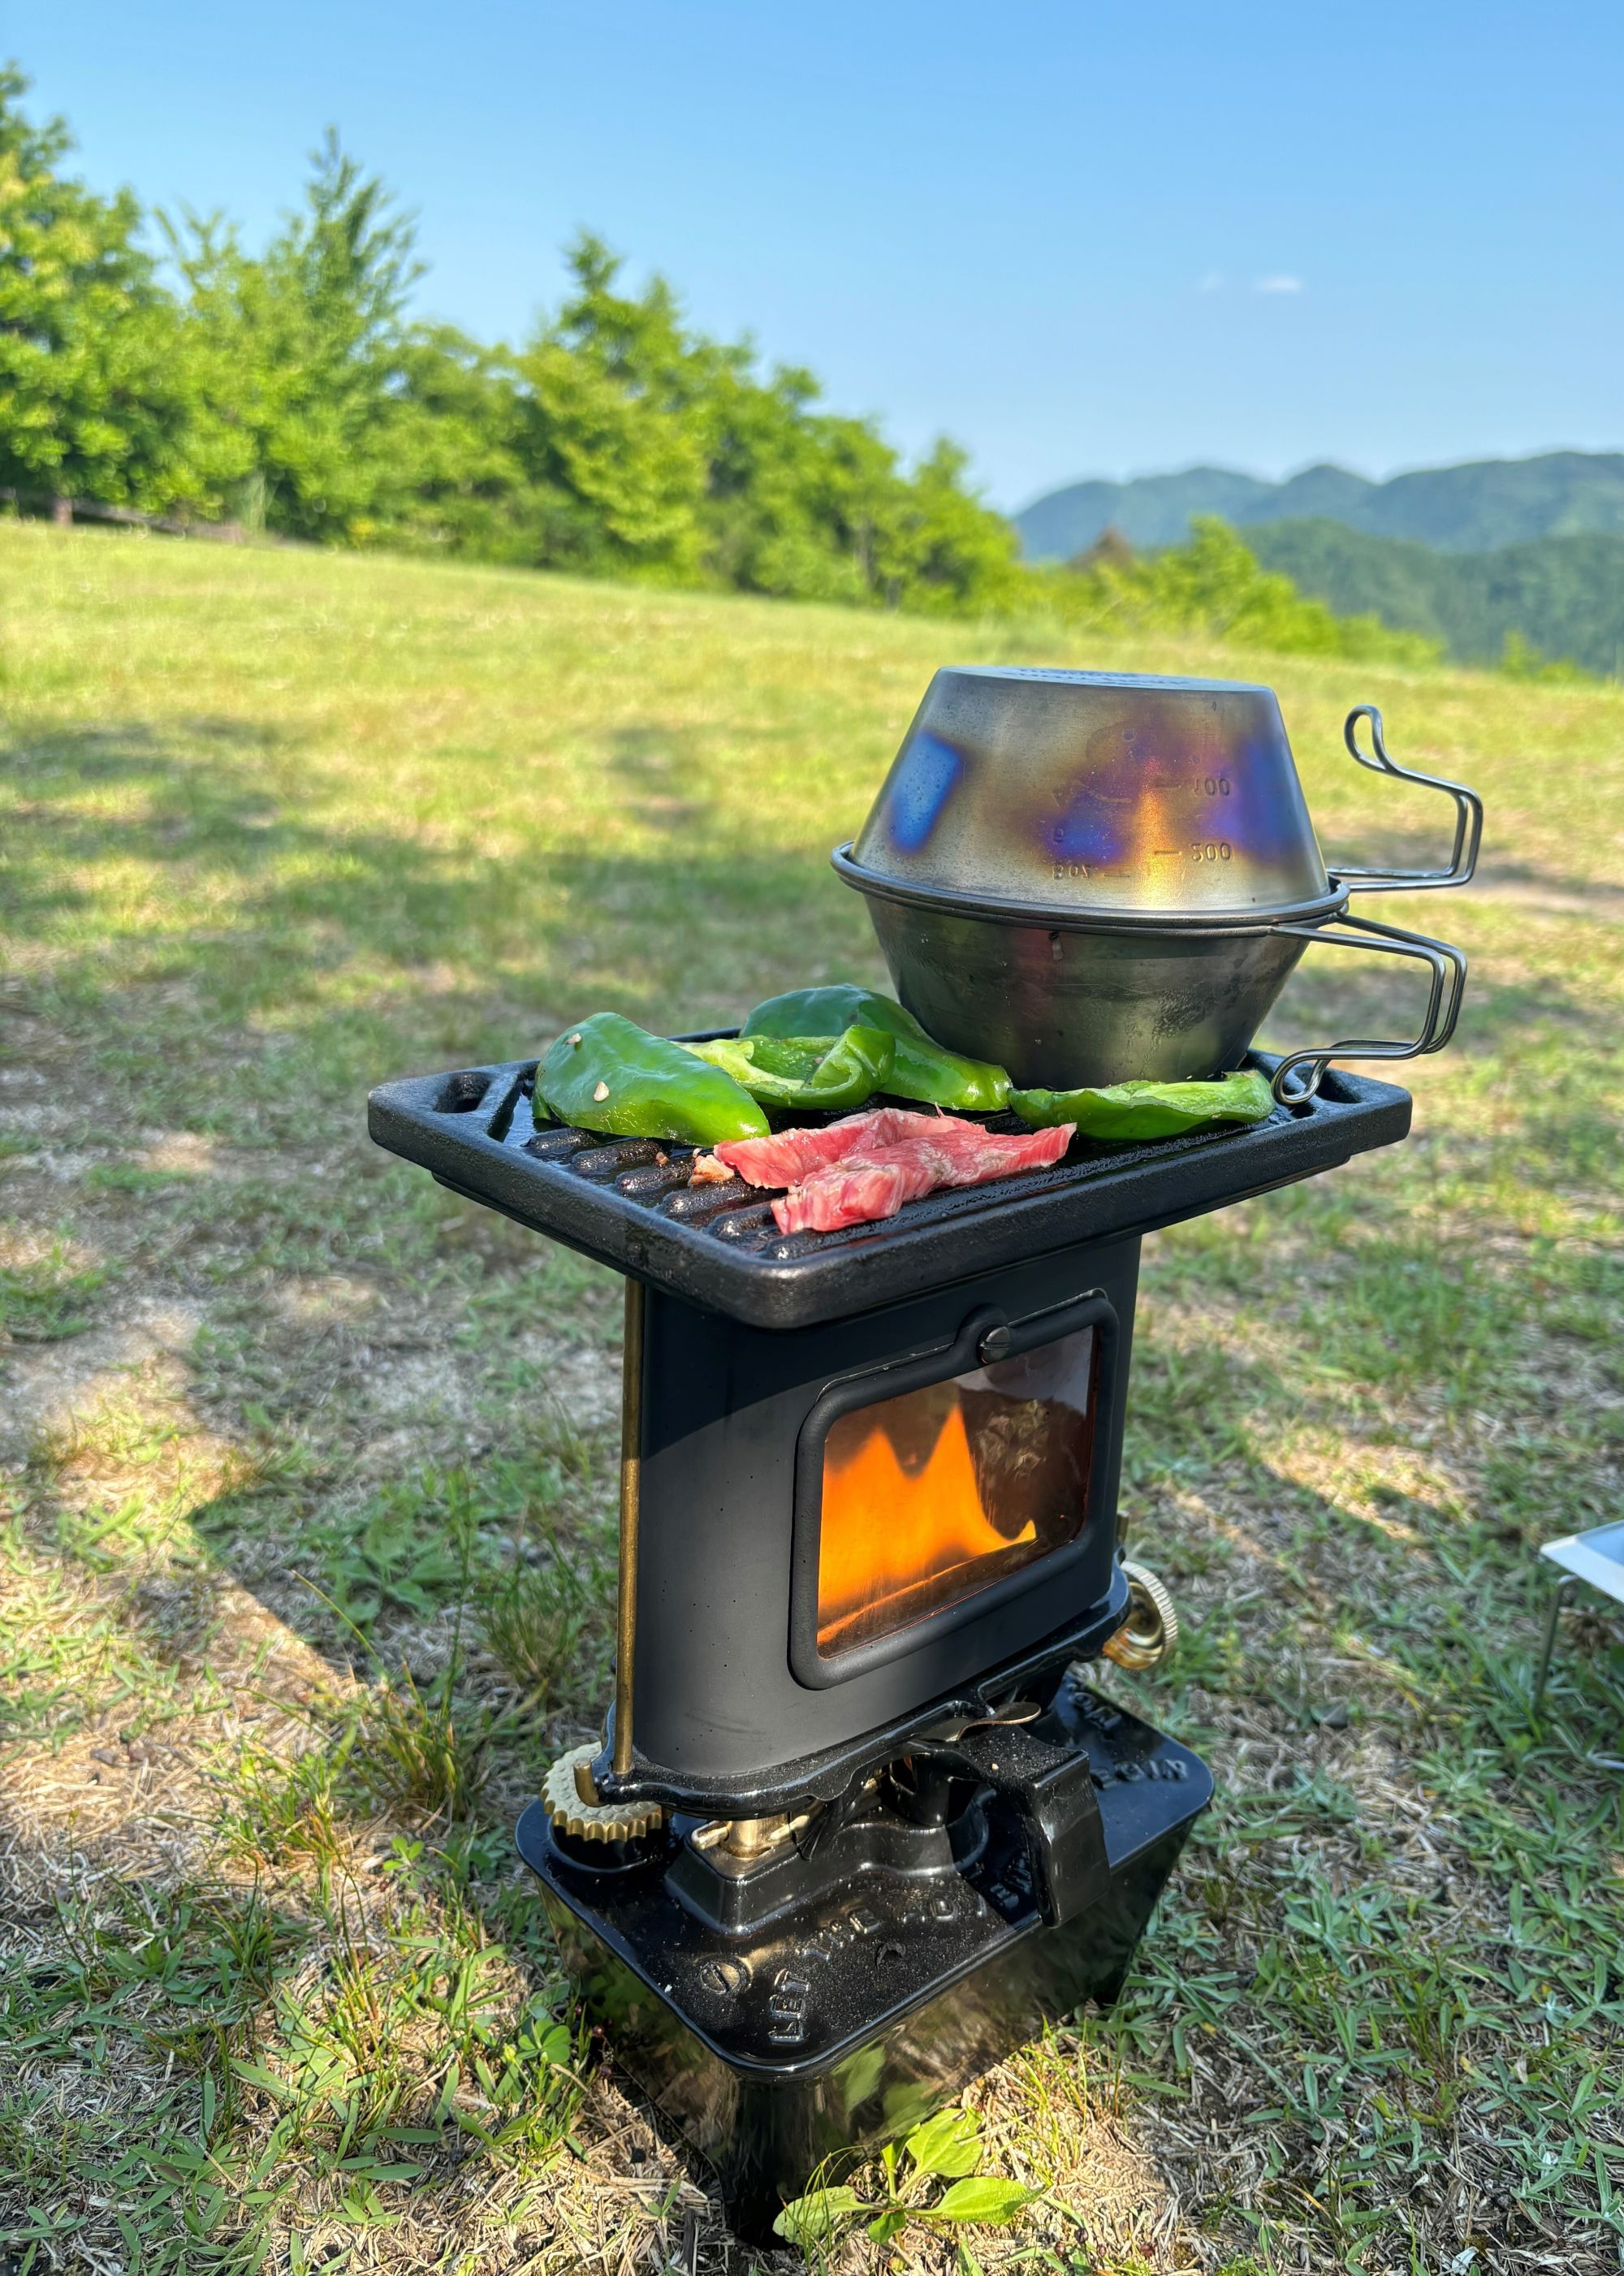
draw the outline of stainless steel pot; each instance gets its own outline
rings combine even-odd
[[[1289,1052],[1274,1077],[1279,1096],[1310,1096],[1333,1057],[1403,1058],[1441,1049],[1453,1034],[1466,973],[1465,957],[1450,945],[1346,914],[1352,892],[1460,885],[1471,877],[1481,837],[1482,805],[1472,791],[1399,766],[1386,752],[1379,711],[1362,704],[1348,715],[1344,739],[1361,765],[1446,793],[1455,802],[1455,838],[1447,868],[1428,871],[1325,870],[1274,695],[1266,687],[1122,675],[972,668],[937,672],[858,839],[833,853],[836,871],[862,892],[900,998],[944,1044],[1004,1063],[1021,1083],[1055,1085],[1211,1076],[1239,1063],[1307,945],[1315,940],[1415,960],[1429,970],[1427,1013],[1413,1041],[1355,1038]],[[1371,750],[1358,742],[1359,721],[1370,722]]]

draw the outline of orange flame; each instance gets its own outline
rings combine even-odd
[[[952,1402],[943,1414],[939,1397],[926,1392],[853,1412],[835,1422],[825,1443],[819,1571],[818,1648],[824,1654],[837,1652],[926,1616],[1041,1554],[1036,1526],[1030,1521],[1013,1538],[1000,1532],[987,1520],[960,1401],[947,1385]],[[894,1434],[904,1433],[904,1445],[927,1435],[939,1415],[939,1432],[921,1461],[899,1459]]]

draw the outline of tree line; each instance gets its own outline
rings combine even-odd
[[[814,599],[958,610],[1003,606],[1018,584],[1014,534],[967,488],[964,455],[945,440],[910,470],[869,421],[830,413],[809,371],[780,366],[764,371],[748,345],[715,342],[689,325],[664,280],[628,292],[616,258],[590,233],[574,242],[565,300],[520,347],[486,346],[448,325],[413,321],[408,306],[419,274],[411,222],[330,135],[315,156],[300,207],[257,254],[221,216],[145,214],[130,192],[103,197],[62,169],[71,140],[60,120],[34,125],[23,109],[27,82],[13,66],[0,72],[0,487],[25,501],[81,498],[182,520],[227,520],[302,540],[419,548],[481,558]]]
[[[1112,633],[1192,632],[1287,650],[1427,662],[1438,644],[1327,609],[1260,565],[1222,523],[1199,524],[1188,546],[1052,569],[1021,562],[1015,531],[970,489],[964,452],[945,438],[909,469],[872,422],[830,412],[810,371],[762,364],[749,344],[717,342],[692,327],[664,279],[629,291],[616,256],[590,232],[572,246],[566,295],[520,346],[489,345],[410,313],[420,266],[412,222],[330,133],[314,158],[300,204],[256,254],[222,215],[146,213],[129,190],[104,196],[63,169],[72,141],[64,122],[30,119],[23,73],[0,67],[0,492],[28,511],[79,500],[184,524],[224,521],[283,536],[812,600],[948,613],[1027,617]]]

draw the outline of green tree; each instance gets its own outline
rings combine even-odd
[[[354,534],[425,550],[461,551],[490,561],[531,564],[545,552],[536,502],[530,493],[521,451],[521,409],[510,358],[503,350],[486,349],[450,326],[414,327],[399,347],[398,382],[386,412],[391,452],[390,480],[381,485],[378,504],[387,516],[373,529],[360,524]]]
[[[619,289],[620,262],[588,233],[572,249],[573,289],[561,309],[515,364],[529,518],[539,559],[596,570],[730,586],[788,597],[937,608],[997,607],[1020,586],[1013,531],[963,487],[964,456],[944,443],[912,477],[869,422],[823,413],[811,374],[782,366],[763,377],[749,342],[722,344],[687,329],[671,288],[657,277],[637,296]]]
[[[529,485],[542,505],[546,559],[584,568],[640,572],[685,583],[697,579],[702,566],[703,533],[699,516],[708,478],[701,422],[694,414],[694,360],[669,290],[658,277],[636,299],[615,291],[620,264],[597,239],[583,233],[570,253],[574,287],[558,315],[516,360],[520,396],[519,448]]]
[[[1150,555],[1100,558],[1092,568],[1040,573],[1042,589],[1069,622],[1129,633],[1150,631],[1189,632],[1274,652],[1339,656],[1357,660],[1424,664],[1439,659],[1442,644],[1422,633],[1392,629],[1372,616],[1338,617],[1322,602],[1301,594],[1287,576],[1264,568],[1234,530],[1216,517],[1195,518],[1189,543]]]
[[[895,601],[911,607],[960,614],[1007,608],[1021,596],[1023,580],[1016,561],[1017,539],[1012,526],[981,503],[965,484],[968,454],[944,436],[906,485],[898,529],[892,542],[892,588]]]
[[[60,119],[34,126],[20,108],[29,82],[14,66],[0,67],[0,485],[27,497],[81,497],[140,506],[160,502],[183,476],[191,404],[178,356],[175,307],[156,280],[151,257],[137,244],[141,213],[128,190],[105,200],[58,171],[72,140]]]
[[[720,581],[785,596],[906,607],[975,608],[1001,605],[1021,586],[1013,531],[964,488],[965,454],[944,440],[911,477],[870,422],[821,413],[816,382],[805,370],[778,367],[765,382],[756,377],[747,346],[710,350],[702,415],[710,470],[705,512],[708,563]]]
[[[314,159],[302,211],[292,216],[259,259],[246,254],[235,231],[220,217],[187,214],[168,233],[187,290],[186,352],[197,398],[194,455],[223,495],[249,520],[309,539],[364,537],[406,503],[411,482],[398,450],[397,414],[406,383],[404,309],[420,269],[414,257],[414,229],[377,178],[365,176],[330,130]]]

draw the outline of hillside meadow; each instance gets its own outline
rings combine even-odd
[[[1208,1756],[1219,1784],[1116,2011],[1060,2028],[974,2090],[998,2166],[1046,2193],[1015,2231],[835,2237],[831,2268],[1178,2272],[1617,2270],[1624,2255],[1624,1774],[1591,1758],[1624,1756],[1624,1630],[1592,1600],[1567,1615],[1544,1711],[1531,1709],[1543,1538],[1618,1514],[1624,1430],[1620,1117],[1624,1103],[1624,691],[1222,651],[1166,641],[1066,649],[1039,627],[960,625],[341,554],[214,548],[0,523],[0,2233],[14,2271],[619,2271],[764,2266],[729,2242],[698,2169],[575,2021],[509,1828],[555,1752],[591,1734],[608,1688],[618,1285],[369,1149],[364,1092],[386,1075],[531,1054],[567,1020],[604,1006],[667,1028],[728,1021],[771,990],[825,975],[883,979],[863,911],[825,861],[857,824],[932,669],[945,661],[1064,662],[1266,679],[1278,687],[1326,851],[1350,860],[1441,852],[1443,804],[1356,770],[1339,742],[1350,703],[1378,702],[1394,755],[1476,785],[1490,816],[1478,885],[1375,910],[1462,941],[1475,965],[1459,1045],[1415,1071],[1416,1133],[1406,1146],[1148,1242],[1125,1491],[1135,1546],[1172,1585],[1188,1643],[1168,1670],[1110,1684]],[[1324,1038],[1405,1014],[1402,982],[1316,951],[1282,1002],[1278,1038]]]

